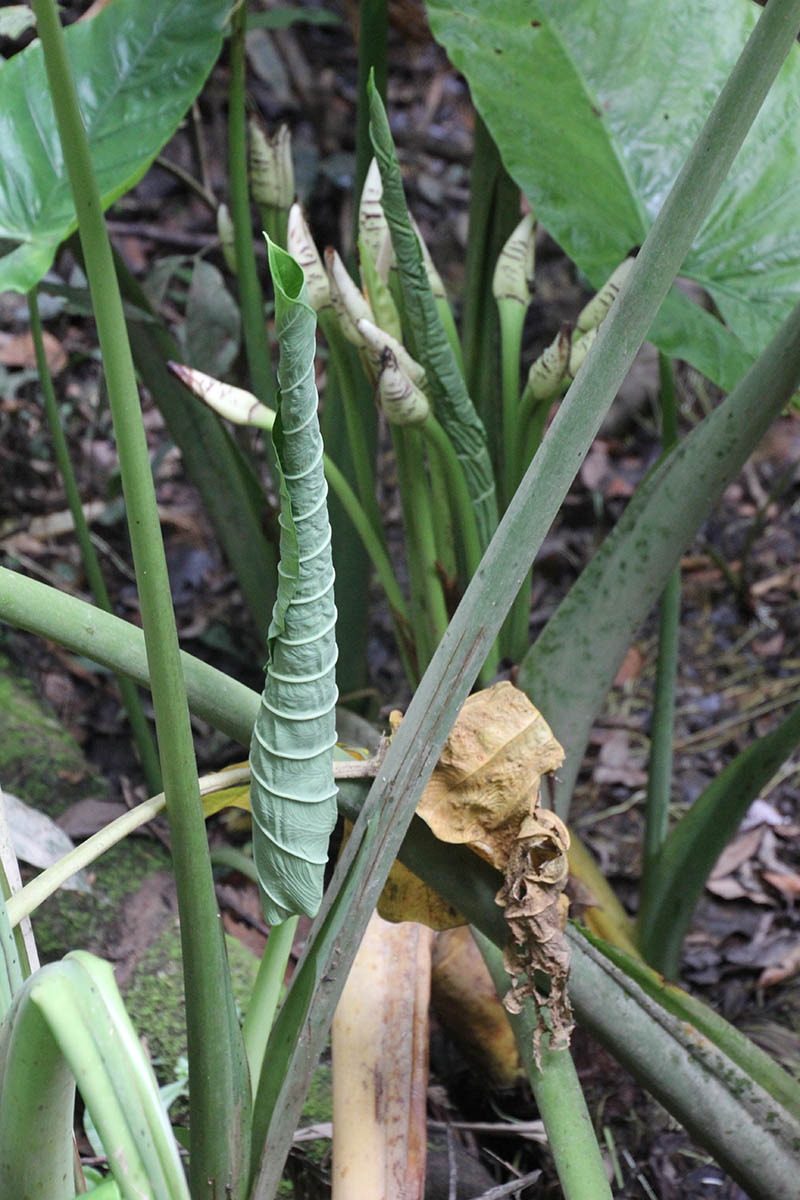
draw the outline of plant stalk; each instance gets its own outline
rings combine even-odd
[[[276,389],[265,319],[263,294],[259,282],[254,250],[248,179],[245,104],[245,54],[246,6],[244,2],[235,5],[231,21],[229,103],[228,120],[230,199],[231,216],[234,224],[235,249],[241,318],[252,388],[259,400],[273,409],[276,405]]]
[[[520,1014],[507,1013],[546,1131],[565,1200],[612,1200],[603,1160],[569,1048],[557,1050],[542,1047],[541,1069],[535,1063],[532,1050],[536,1016],[532,1001],[528,1001]],[[510,981],[504,965],[502,952],[489,938],[473,927],[472,932],[500,997],[509,990]]]
[[[254,1096],[257,1089],[267,1044],[281,994],[285,972],[291,951],[299,917],[294,916],[279,924],[273,925],[260,961],[255,983],[249,1001],[243,1025],[243,1037],[249,1065],[252,1090]]]
[[[645,816],[641,886],[641,904],[649,908],[648,894],[652,887],[659,855],[667,837],[669,822],[669,809],[672,772],[681,597],[681,573],[678,565],[669,577],[660,601],[659,616],[658,654],[652,720],[651,748]],[[668,357],[660,352],[659,361],[661,390],[662,432],[663,454],[671,451],[677,443],[677,403],[672,365]]]
[[[100,198],[55,0],[35,0],[34,6],[56,118],[74,200],[111,405],[140,599],[168,814],[172,838],[181,930],[190,1071],[190,1108],[194,1148],[191,1163],[192,1192],[197,1198],[230,1189],[231,1196],[243,1196],[249,1147],[249,1087],[214,890],[196,772],[190,724],[162,538],[130,347]]]
[[[39,377],[54,454],[73,521],[75,533],[90,590],[97,606],[112,613],[111,602],[83,509],[65,435],[61,425],[54,389],[44,347],[42,327],[35,289],[28,296],[29,318]],[[140,760],[149,795],[162,790],[161,774],[156,746],[136,688],[130,679],[117,675],[117,683]]]
[[[426,477],[421,435],[412,427],[392,426],[392,433],[396,456],[399,487],[402,503],[405,531],[405,542],[411,590],[411,612],[420,672],[425,669],[447,627],[447,613],[441,583],[437,571],[436,553],[429,488]]]
[[[499,350],[499,323],[491,288],[492,274],[498,255],[519,218],[519,191],[503,166],[496,146],[481,116],[476,112],[471,175],[472,179],[462,321],[462,343],[467,389],[487,430],[493,461],[499,467],[498,415],[494,408]]]

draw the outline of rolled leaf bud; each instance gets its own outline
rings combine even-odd
[[[377,265],[378,257],[384,238],[388,233],[388,226],[381,202],[382,192],[382,182],[377,160],[373,157],[366,175],[360,199],[358,221],[359,240],[362,241],[373,262]]]
[[[397,269],[396,258],[393,245],[388,227],[387,227],[381,243],[376,262],[377,271],[382,280],[388,284],[390,272]]]
[[[237,270],[236,261],[234,227],[228,207],[223,203],[219,203],[217,210],[217,227],[222,253],[229,270],[235,275]]]
[[[294,200],[294,174],[291,151],[291,135],[288,125],[282,125],[274,136],[269,137],[259,119],[250,118],[249,163],[251,191],[254,200],[261,206],[288,211]]]
[[[337,252],[329,246],[325,251],[325,265],[330,288],[331,299],[343,333],[346,339],[358,347],[364,347],[365,343],[356,326],[356,322],[362,317],[374,323],[374,316],[368,302],[352,279]]]
[[[294,203],[289,211],[288,220],[287,249],[302,268],[310,303],[316,312],[332,307],[331,293],[327,275],[305,219],[301,207],[298,203]]]
[[[571,380],[575,378],[597,336],[598,330],[594,327],[573,341],[570,350],[567,374]]]
[[[610,309],[615,298],[630,273],[635,261],[634,257],[628,257],[618,266],[603,286],[582,310],[577,319],[576,326],[578,332],[584,333],[598,326],[602,321]]]
[[[424,389],[427,383],[426,373],[423,367],[413,359],[401,342],[368,320],[361,317],[357,323],[357,327],[365,342],[367,356],[377,375],[384,369],[385,354],[387,350],[391,352],[400,370],[405,373],[417,388]]]
[[[398,340],[402,338],[402,326],[397,308],[389,287],[380,276],[371,255],[363,243],[363,239],[359,238],[358,245],[360,271],[363,291],[374,314],[376,324]]]
[[[535,252],[535,219],[533,213],[528,212],[522,219],[507,240],[498,258],[494,273],[492,287],[494,298],[499,301],[507,299],[517,301],[527,309],[534,282]]]
[[[555,339],[539,356],[532,364],[527,378],[526,392],[536,400],[547,400],[558,395],[570,360],[571,342],[571,330],[569,324],[563,324]]]
[[[268,430],[272,428],[276,414],[248,391],[225,383],[196,369],[170,361],[168,365],[170,371],[195,395],[221,416],[237,424],[254,426]]]
[[[437,300],[446,300],[446,294],[444,286],[415,218],[409,213],[412,226],[417,235],[423,257],[423,261],[432,293]]]
[[[424,393],[417,387],[400,367],[393,351],[387,345],[382,354],[381,369],[378,377],[377,398],[389,423],[399,425],[420,424],[426,420],[430,413],[430,404]]]

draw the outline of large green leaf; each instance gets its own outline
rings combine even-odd
[[[632,246],[642,242],[718,92],[756,21],[760,10],[749,0],[620,0],[612,5],[602,0],[428,0],[431,28],[469,83],[476,106],[498,144],[505,165],[552,234],[597,287]],[[743,356],[756,357],[800,294],[800,230],[797,183],[800,174],[800,51],[795,44],[681,270],[708,290],[731,332],[702,320],[695,306],[673,298],[651,335],[669,353],[679,344],[683,355],[728,389],[741,374]],[[696,340],[695,323],[701,323],[703,338]]]
[[[196,96],[219,53],[231,0],[177,0],[166,5],[158,0],[116,0],[90,21],[70,26],[65,36],[104,208],[111,204],[141,178]],[[29,291],[50,268],[59,243],[76,227],[76,218],[48,88],[40,43],[36,43],[0,66],[0,237],[13,245],[0,261],[0,290]]]
[[[318,398],[314,378],[316,316],[308,303],[302,270],[294,259],[269,241],[269,260],[275,292],[275,322],[280,348],[278,413],[273,431],[281,488],[279,585],[268,637],[269,651],[265,687],[251,742],[251,807],[254,824],[253,848],[265,918],[271,925],[299,912],[314,916],[321,902],[328,841],[336,819],[336,788],[333,775],[333,747],[335,743],[336,661],[334,582],[321,438],[317,416]]]

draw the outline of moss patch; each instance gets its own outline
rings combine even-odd
[[[36,697],[29,681],[12,673],[8,660],[0,654],[0,712],[4,713],[0,727],[0,781],[3,787],[49,815],[56,816],[72,804],[88,795],[104,798],[108,795],[108,784],[89,763],[75,739],[63,728],[53,713]]]
[[[145,1038],[159,1079],[169,1082],[174,1076],[174,1069],[179,1057],[186,1054],[185,1007],[180,951],[180,937],[177,922],[173,920],[141,957],[123,992],[129,1014],[139,1035]],[[235,999],[242,1010],[246,1007],[256,976],[258,961],[236,938],[225,937]]]

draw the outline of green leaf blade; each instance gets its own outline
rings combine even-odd
[[[140,180],[199,91],[220,50],[224,25],[231,5],[223,0],[180,0],[167,6],[152,0],[118,0],[90,21],[72,25],[65,34],[104,209]],[[40,44],[34,43],[0,67],[0,237],[17,245],[0,260],[0,290],[29,291],[50,267],[58,246],[76,227],[76,219],[47,84]]]
[[[420,247],[408,215],[401,176],[385,110],[377,90],[370,84],[370,132],[383,186],[382,202],[398,264],[405,312],[412,336],[410,349],[413,355],[425,368],[437,416],[451,441],[463,468],[468,488],[474,504],[479,536],[484,550],[497,526],[497,505],[493,474],[485,428],[476,412],[451,346],[441,322],[427,276]]]
[[[316,317],[307,302],[301,269],[288,254],[269,242],[269,256],[275,290],[276,329],[281,347],[278,414],[274,436],[281,474],[281,554],[278,593],[269,634],[269,657],[265,687],[251,745],[251,804],[254,821],[254,857],[260,881],[265,919],[274,924],[300,912],[314,916],[321,901],[328,840],[336,819],[336,788],[333,776],[333,747],[335,743],[336,651],[332,560],[314,370]]]
[[[749,0],[730,3],[660,0],[647,6],[628,0],[614,6],[591,0],[566,5],[550,0],[458,0],[429,0],[431,29],[469,83],[474,102],[496,141],[506,167],[529,198],[539,218],[596,287],[649,229],[691,145],[759,15]],[[691,312],[673,307],[660,317],[651,337],[668,354],[668,342],[685,344],[690,362],[707,373],[719,366],[712,378],[728,390],[732,385],[728,356],[756,358],[800,295],[800,228],[796,218],[800,144],[795,134],[800,113],[800,49],[795,45],[680,271],[707,289],[730,329],[718,321],[704,330],[703,356],[695,357]],[[714,333],[717,345],[712,354],[707,340]]]

